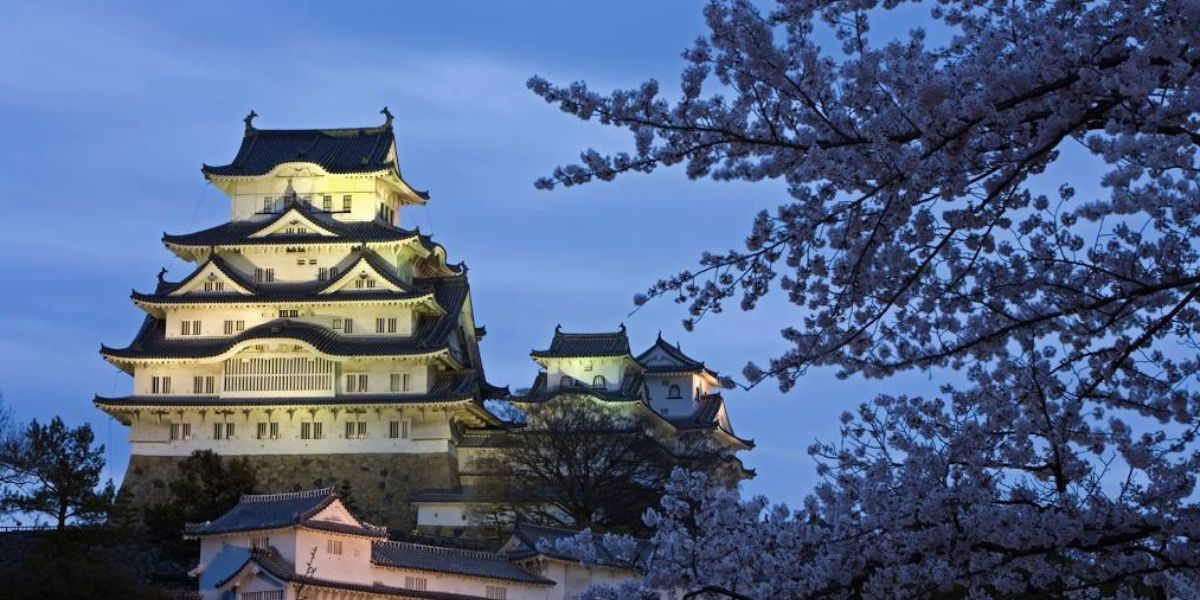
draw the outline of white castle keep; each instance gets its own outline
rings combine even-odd
[[[737,478],[751,475],[733,455],[753,444],[734,435],[715,373],[660,338],[647,351],[633,355],[624,327],[609,333],[554,333],[549,349],[531,353],[541,371],[528,393],[515,395],[486,381],[478,345],[486,331],[475,323],[466,265],[448,262],[446,249],[421,232],[401,226],[404,209],[428,203],[429,195],[411,188],[399,168],[391,115],[376,128],[258,130],[248,115],[240,149],[228,165],[202,167],[203,176],[230,199],[230,221],[198,232],[163,235],[166,248],[195,267],[188,275],[171,282],[161,272],[153,291],[132,293],[133,303],[147,314],[144,323],[127,347],[101,347],[102,357],[132,377],[131,395],[95,398],[95,405],[128,427],[132,456],[121,494],[139,504],[162,497],[181,457],[208,448],[222,455],[247,457],[257,466],[263,491],[282,492],[332,485],[349,489],[363,515],[391,527],[459,535],[471,527],[466,513],[472,502],[470,460],[502,439],[512,425],[488,409],[488,400],[507,400],[518,409],[545,402],[592,402],[637,415],[669,443],[700,444],[725,458]]]

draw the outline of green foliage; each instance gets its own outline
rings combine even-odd
[[[62,530],[0,534],[0,554],[5,557],[0,563],[0,579],[4,584],[4,598],[11,600],[61,600],[84,598],[95,600],[117,599],[140,600],[166,599],[171,596],[152,588],[149,582],[138,578],[150,568],[137,551],[131,552],[130,540],[120,531],[108,528],[69,528]]]
[[[165,541],[179,541],[184,524],[191,522],[200,522],[215,519],[236,505],[241,495],[253,492],[257,486],[257,473],[245,457],[226,460],[210,450],[197,450],[179,463],[179,477],[169,482],[170,498],[166,502],[149,506],[144,511],[143,520],[151,532]]]
[[[115,488],[110,480],[101,487],[101,475],[105,464],[103,445],[93,447],[94,435],[89,424],[70,429],[58,416],[47,425],[41,425],[34,419],[21,434],[4,441],[0,453],[0,460],[11,475],[10,487],[4,490],[1,503],[6,510],[48,515],[61,530],[70,522],[95,523],[105,519],[115,497]]]

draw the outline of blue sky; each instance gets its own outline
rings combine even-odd
[[[515,388],[530,385],[537,371],[527,352],[546,345],[557,322],[569,330],[605,330],[626,322],[636,348],[648,347],[658,331],[719,371],[738,374],[748,359],[763,360],[784,348],[777,331],[798,314],[776,297],[751,314],[732,309],[689,333],[682,331],[683,306],[656,302],[630,317],[631,297],[659,277],[694,266],[700,251],[739,247],[756,210],[780,203],[782,186],[688,181],[678,169],[555,192],[536,191],[531,182],[590,146],[612,150],[628,146],[625,135],[564,115],[525,90],[524,81],[535,73],[559,82],[583,79],[599,89],[633,86],[652,76],[674,90],[684,48],[704,30],[699,4],[679,2],[532,3],[364,3],[318,6],[293,3],[7,3],[0,25],[0,55],[5,57],[0,99],[8,143],[0,145],[0,199],[6,224],[0,251],[5,294],[0,294],[0,391],[21,420],[62,415],[69,423],[91,422],[108,448],[112,476],[119,479],[126,461],[125,429],[91,406],[92,395],[127,393],[130,379],[97,356],[99,344],[125,345],[144,316],[127,298],[131,288],[150,290],[160,266],[177,278],[188,271],[160,243],[161,232],[189,232],[227,220],[227,201],[199,175],[200,163],[222,164],[233,157],[241,136],[241,118],[253,107],[263,129],[374,125],[384,104],[395,113],[401,164],[407,180],[433,194],[428,207],[401,214],[404,226],[419,226],[469,266],[477,319],[489,329],[482,348],[489,379]],[[812,488],[816,473],[804,450],[813,440],[834,438],[838,414],[881,391],[930,391],[935,383],[920,375],[878,381],[842,380],[816,370],[786,395],[770,384],[726,395],[736,430],[760,444],[745,460],[760,473],[745,490],[795,504]]]

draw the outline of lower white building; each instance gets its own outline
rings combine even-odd
[[[198,578],[200,596],[205,600],[331,600],[401,598],[440,600],[564,600],[577,597],[593,584],[618,584],[639,574],[636,567],[648,554],[648,548],[638,549],[638,557],[593,561],[586,565],[554,545],[575,532],[551,528],[519,525],[510,540],[495,552],[389,540],[385,529],[361,521],[349,511],[333,488],[300,492],[244,496],[234,508],[212,522],[188,525],[185,536],[202,541],[199,564],[191,574]]]

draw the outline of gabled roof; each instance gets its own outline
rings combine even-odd
[[[506,556],[497,553],[392,541],[372,543],[371,552],[371,562],[377,565],[390,567],[504,580],[537,585],[556,585],[553,581],[542,576],[531,573],[511,563]]]
[[[623,323],[617,332],[589,333],[566,333],[561,331],[561,326],[556,327],[550,346],[547,350],[535,350],[530,353],[535,358],[615,357],[631,356],[629,343]]]
[[[243,495],[235,506],[215,520],[203,523],[188,524],[185,528],[185,535],[193,536],[275,529],[284,527],[313,524],[315,528],[330,529],[350,534],[386,537],[386,529],[363,523],[340,523],[312,520],[313,516],[335,502],[339,501],[339,496],[333,487],[296,492],[269,494]]]
[[[537,525],[521,522],[515,526],[509,542],[505,544],[504,550],[511,560],[521,560],[538,556],[544,556],[564,561],[575,562],[582,560],[582,555],[561,550],[557,546],[558,542],[575,537],[580,531],[562,528]],[[619,556],[603,543],[601,536],[595,536],[593,544],[594,563],[615,568],[634,569],[641,569],[650,557],[654,548],[650,542],[643,540],[637,540],[631,556]]]
[[[226,585],[251,564],[258,565],[265,573],[278,580],[301,584],[311,588],[320,588],[365,593],[373,596],[378,595],[407,599],[438,600],[486,600],[483,596],[470,595],[447,592],[416,590],[384,585],[380,583],[364,584],[336,581],[297,573],[294,565],[273,548],[263,550],[255,549],[249,551],[249,557],[244,564],[214,587],[218,589]]]
[[[247,118],[243,140],[233,160],[225,165],[214,166],[205,164],[201,170],[206,177],[223,176],[256,176],[266,174],[281,164],[298,162],[316,164],[330,174],[346,174],[391,172],[403,183],[403,178],[394,157],[396,144],[390,113],[384,113],[389,115],[384,125],[373,127],[321,129],[259,129],[252,126],[253,113]],[[413,191],[418,197],[425,200],[429,198],[428,192]]]
[[[187,234],[163,234],[162,242],[169,247],[205,248],[227,246],[318,244],[354,244],[416,240],[427,250],[433,250],[434,244],[428,237],[421,235],[419,231],[402,229],[378,220],[345,222],[335,219],[330,215],[294,198],[289,198],[283,210],[265,220],[247,221],[230,221],[214,227]],[[298,213],[335,235],[326,235],[318,233],[255,235]]]
[[[735,434],[726,414],[724,401],[722,395],[714,393],[702,396],[699,400],[695,409],[691,414],[663,416],[662,418],[680,430],[715,430],[720,431],[747,448],[752,448],[756,445],[753,440],[739,437]]]
[[[244,276],[235,269],[218,253],[213,253],[192,273],[178,283],[160,282],[154,293],[131,292],[131,298],[140,305],[247,304],[313,301],[318,303],[358,301],[418,301],[432,299],[434,295],[430,285],[420,289],[403,281],[393,274],[375,253],[365,248],[354,250],[358,258],[346,270],[347,276],[356,271],[360,265],[367,265],[391,286],[371,289],[352,289],[326,293],[344,278],[333,281],[316,281],[293,283],[258,283]],[[211,272],[214,268],[247,293],[232,290],[208,292],[197,290],[179,293],[203,272]]]
[[[704,363],[696,360],[684,354],[677,344],[672,346],[663,339],[660,332],[654,344],[635,358],[647,373],[704,373],[716,379],[717,373],[705,367]],[[660,355],[664,360],[650,360]]]
[[[462,357],[456,356],[448,343],[469,292],[465,276],[414,279],[414,286],[419,290],[432,290],[435,301],[446,311],[442,316],[423,319],[411,336],[359,335],[344,335],[313,323],[286,319],[277,319],[251,328],[235,336],[192,339],[184,338],[165,338],[165,320],[149,315],[133,341],[126,348],[112,348],[102,345],[101,354],[109,360],[133,359],[216,358],[246,341],[286,339],[302,342],[329,356],[380,356],[425,355],[449,350],[455,360],[461,362]]]

